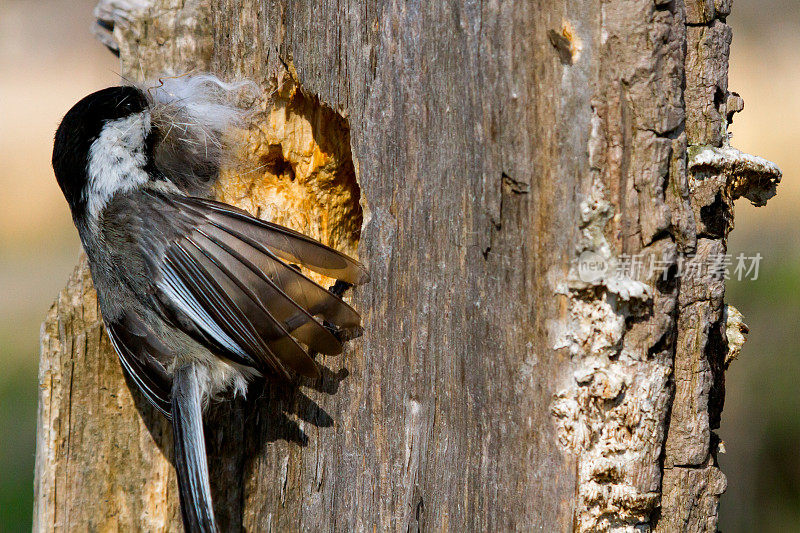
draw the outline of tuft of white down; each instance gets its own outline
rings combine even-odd
[[[253,99],[258,90],[257,84],[249,81],[224,82],[215,76],[206,74],[164,78],[140,87],[150,103],[153,127],[158,131],[159,136],[154,155],[156,166],[185,193],[203,195],[216,178],[224,158],[232,153],[231,147],[226,145],[226,134],[233,128],[242,126],[248,112],[240,104],[241,100]]]
[[[85,193],[89,218],[94,221],[109,201],[116,193],[129,191],[147,182],[149,177],[144,169],[147,161],[145,150],[146,139],[150,129],[150,113],[146,110],[120,119],[106,122],[99,135],[90,146],[88,158],[88,187]]]

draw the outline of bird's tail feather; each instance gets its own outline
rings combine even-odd
[[[187,533],[217,533],[212,504],[202,418],[202,398],[203,390],[201,381],[203,369],[194,364],[188,364],[177,369],[173,377],[171,406],[175,452],[175,466],[177,473],[183,522]]]

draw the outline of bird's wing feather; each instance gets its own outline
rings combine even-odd
[[[355,310],[338,297],[284,262],[266,246],[231,228],[218,223],[213,223],[204,227],[202,231],[210,238],[226,250],[232,258],[247,265],[265,281],[267,285],[276,288],[298,308],[305,310],[307,315],[317,316],[342,328],[351,328],[360,325],[360,317]],[[265,294],[264,298],[269,298],[270,294]],[[295,322],[301,317],[294,317]]]
[[[209,220],[229,229],[270,249],[273,254],[288,262],[300,264],[320,274],[356,285],[366,283],[369,277],[365,267],[348,256],[321,243],[303,234],[285,227],[255,218],[238,208],[216,201],[192,197],[179,197],[175,200],[185,206],[200,209]]]
[[[106,322],[106,328],[109,338],[119,357],[123,368],[149,401],[160,411],[170,418],[170,399],[171,379],[157,357],[166,355],[170,352],[163,345],[143,323],[128,313],[124,313],[115,320]]]
[[[311,311],[316,311],[321,305],[293,287],[293,279],[299,275],[296,270],[245,248],[244,243],[237,242],[226,234],[219,235],[211,228],[202,228],[192,235],[191,239],[227,278],[233,281],[248,298],[243,300],[243,304],[249,307],[255,306],[254,313],[263,312],[273,319],[266,324],[276,323],[277,331],[270,329],[261,333],[271,338],[290,334],[317,352],[333,355],[341,352],[341,344],[332,333],[314,318]],[[329,292],[317,286],[322,292],[318,301],[327,301]],[[343,327],[349,327],[347,320],[335,321]],[[292,293],[298,293],[293,300],[282,287]]]
[[[268,314],[250,304],[249,298],[233,280],[210,260],[196,244],[184,237],[167,248],[165,260],[161,267],[161,283],[156,284],[167,298],[164,303],[174,311],[181,313],[192,321],[193,325],[213,340],[216,346],[224,349],[223,353],[238,363],[262,369],[267,367],[288,377],[283,363],[287,363],[299,372],[306,367],[314,368],[313,362],[296,342],[282,342],[284,350],[276,354],[269,348],[268,341],[281,341],[292,338],[287,334],[274,336],[270,339],[263,338],[252,323],[256,321],[264,327],[272,321]]]
[[[318,376],[318,368],[300,343],[319,353],[334,354],[341,352],[341,342],[320,322],[325,321],[341,328],[352,328],[360,325],[360,317],[350,306],[285,262],[280,254],[308,267],[305,258],[314,261],[317,271],[325,256],[330,274],[339,273],[351,280],[361,279],[362,266],[348,257],[304,236],[296,237],[288,230],[261,221],[234,209],[224,216],[223,204],[153,192],[154,205],[163,204],[162,215],[169,218],[171,233],[155,237],[163,241],[152,248],[163,250],[163,254],[151,255],[156,293],[172,323],[216,351],[236,362],[262,369],[266,367],[285,375],[288,368],[302,375]],[[287,240],[301,242],[305,251],[288,253],[280,250],[293,248]],[[152,240],[155,232],[147,232]]]

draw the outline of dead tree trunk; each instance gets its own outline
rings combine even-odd
[[[114,29],[100,37],[120,53],[124,76],[138,80],[197,69],[256,80],[265,91],[260,114],[242,138],[242,153],[253,164],[250,172],[224,174],[218,196],[266,218],[287,224],[361,257],[373,280],[351,297],[364,316],[364,333],[341,358],[325,358],[323,379],[291,386],[269,383],[248,400],[215,405],[208,417],[212,490],[221,530],[369,530],[714,531],[725,478],[716,466],[719,425],[728,345],[723,283],[712,271],[682,277],[678,267],[691,258],[706,261],[724,253],[734,199],[743,195],[760,204],[773,193],[781,173],[772,164],[727,148],[727,116],[742,107],[727,89],[730,0],[552,0],[544,2],[448,2],[238,0],[103,0],[97,15]],[[100,322],[88,270],[81,263],[43,324],[35,531],[177,531],[180,526],[169,427],[125,381]],[[621,267],[638,260],[659,268],[633,271]]]

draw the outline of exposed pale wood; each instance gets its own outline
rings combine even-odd
[[[241,133],[244,166],[228,168],[218,188],[220,198],[297,228],[358,256],[369,266],[372,281],[351,296],[364,318],[364,336],[350,343],[343,357],[322,359],[325,371],[321,382],[256,387],[249,400],[214,405],[207,418],[213,496],[222,530],[371,530],[714,531],[724,479],[715,462],[726,351],[722,282],[709,278],[675,280],[674,267],[686,255],[724,252],[735,197],[773,191],[779,170],[751,164],[734,152],[718,152],[720,163],[691,166],[699,146],[720,148],[726,141],[727,66],[730,1],[554,0],[547,2],[470,2],[154,0],[125,3],[105,0],[97,12],[115,27],[103,40],[119,49],[125,76],[140,79],[198,69],[255,80],[265,91],[250,129]],[[129,393],[99,321],[87,269],[81,264],[43,325],[35,522],[36,531],[135,529],[161,532],[180,528],[168,427],[136,392]],[[672,274],[665,282],[657,272],[639,280],[613,275],[587,282],[572,263],[584,251],[612,264],[631,254],[662,261]]]

